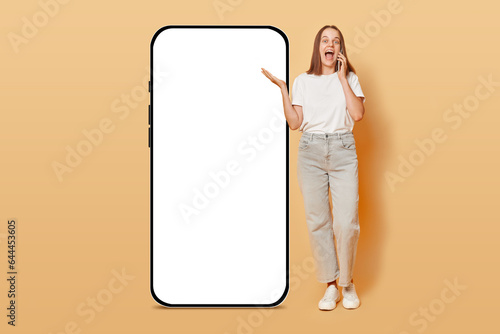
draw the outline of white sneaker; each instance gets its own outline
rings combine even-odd
[[[318,306],[320,310],[331,310],[335,309],[336,305],[336,304],[340,299],[340,295],[338,290],[336,286],[332,284],[332,285],[328,286],[324,295],[324,296],[319,302]]]
[[[354,283],[351,282],[351,285],[347,287],[343,287],[342,291],[343,299],[343,304],[344,308],[349,309],[354,309],[359,307],[360,303],[360,301],[356,293]]]

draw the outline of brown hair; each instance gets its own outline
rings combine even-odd
[[[342,54],[346,57],[347,63],[346,74],[349,74],[350,70],[351,72],[356,73],[354,68],[350,62],[348,58],[346,45],[345,45],[343,36],[340,30],[334,25],[326,25],[320,29],[317,34],[314,41],[313,53],[312,54],[310,67],[306,73],[309,74],[322,75],[321,57],[319,51],[319,47],[321,39],[322,33],[326,28],[332,28],[338,31],[340,37],[341,43],[341,48],[343,49]],[[336,71],[337,69],[337,65],[336,63]]]

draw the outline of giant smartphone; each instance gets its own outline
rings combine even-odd
[[[149,122],[150,170],[150,256],[151,292],[154,299],[162,305],[170,307],[274,307],[283,302],[289,290],[289,188],[288,155],[289,136],[280,90],[261,71],[262,66],[288,83],[288,39],[282,31],[272,26],[207,26],[170,25],[161,28],[153,36],[150,47],[151,61]]]

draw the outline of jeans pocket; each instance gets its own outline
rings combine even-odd
[[[354,137],[351,134],[350,136],[346,136],[342,137],[342,145],[345,149],[354,150],[356,149]]]
[[[299,142],[299,149],[302,150],[307,149],[307,148],[309,145],[310,139],[307,137],[302,135]]]

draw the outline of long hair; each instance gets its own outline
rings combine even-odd
[[[313,51],[311,59],[311,62],[309,70],[307,70],[306,74],[322,75],[322,69],[321,58],[319,50],[319,47],[323,31],[327,28],[332,28],[338,31],[340,37],[342,52],[347,61],[346,75],[351,71],[356,74],[354,67],[350,62],[348,58],[346,45],[345,45],[343,36],[340,30],[334,25],[326,25],[320,29],[317,34],[314,41]],[[334,68],[338,71],[337,65],[338,61]]]

